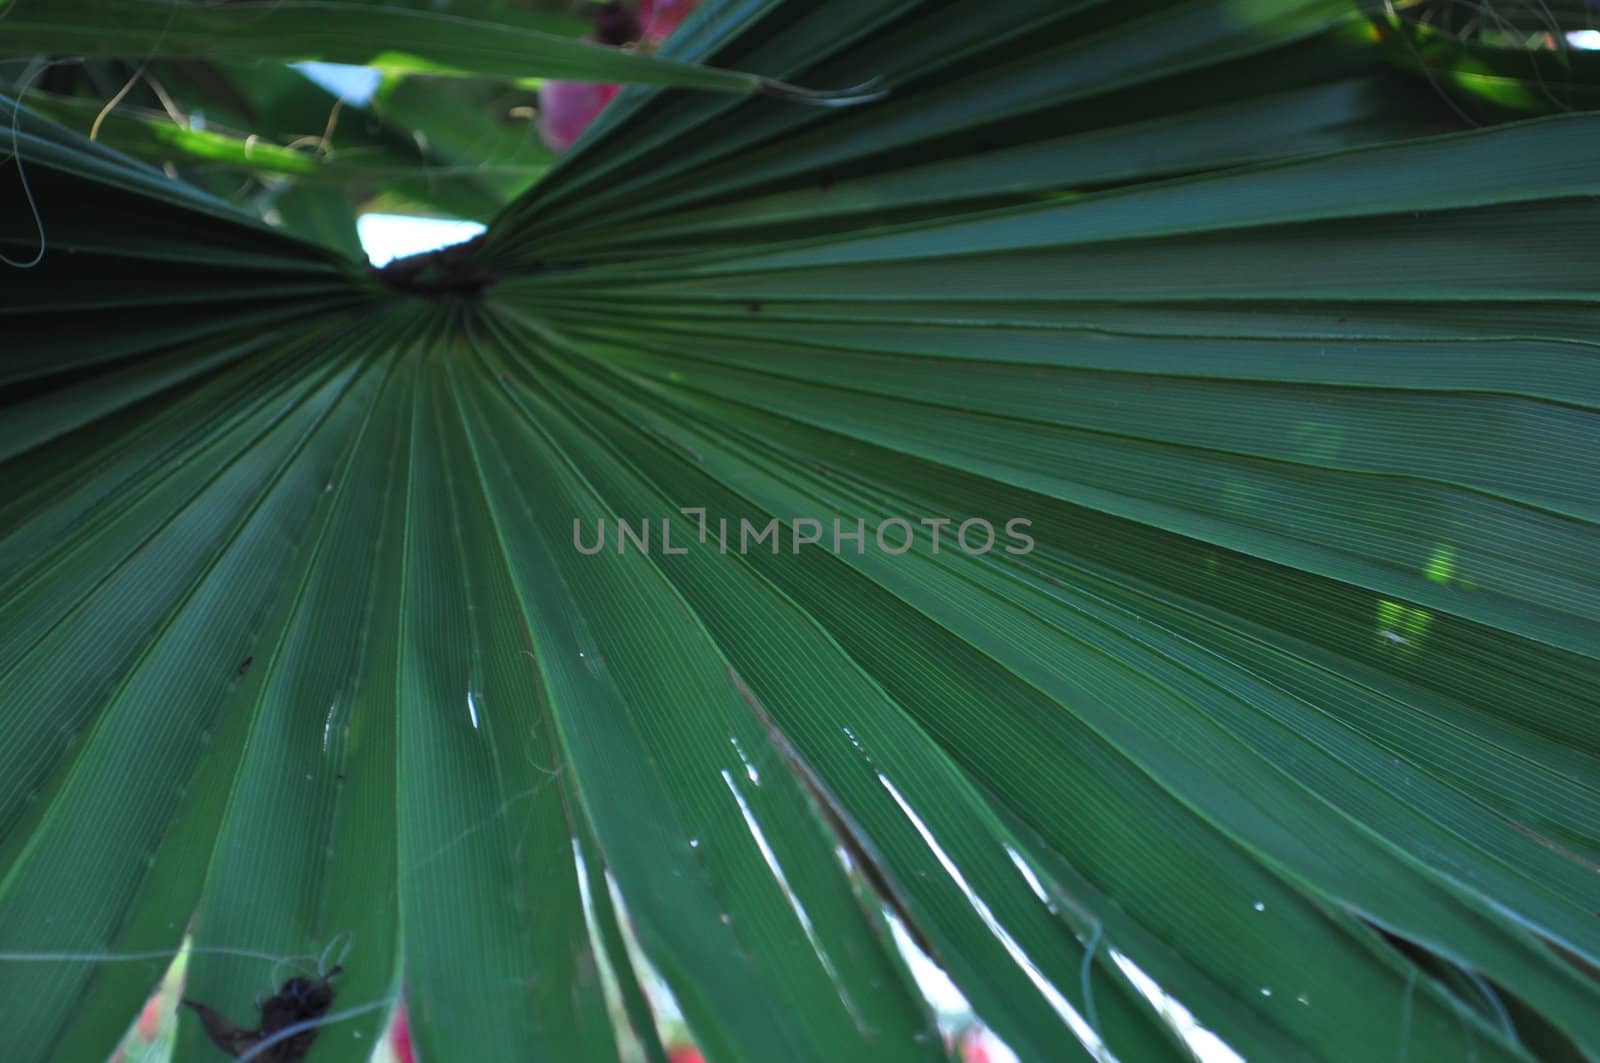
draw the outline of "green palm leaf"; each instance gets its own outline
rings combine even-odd
[[[13,57],[55,52],[81,56],[137,56],[147,58],[320,60],[371,65],[387,70],[506,77],[540,76],[689,87],[745,94],[777,88],[756,76],[675,63],[587,43],[569,35],[574,19],[511,16],[502,11],[442,13],[360,0],[249,0],[219,4],[171,0],[10,0],[0,8],[7,32],[0,39],[0,56]]]
[[[0,366],[0,759],[0,1023],[10,1059],[95,1059],[110,1051],[167,963],[158,956],[193,936],[186,994],[243,1021],[282,957],[345,951],[336,1010],[309,1057],[366,1059],[398,988],[426,1059],[617,1059],[631,1037],[662,1058],[641,981],[657,971],[712,1060],[942,1059],[946,1049],[897,939],[930,955],[1024,1060],[1217,1058],[1219,1041],[1247,1059],[1583,1059],[1600,1052],[1597,666],[1597,270],[1586,236],[1600,215],[1595,117],[1579,113],[1463,132],[1439,98],[1388,68],[1380,36],[1351,5],[1320,0],[1114,4],[1026,0],[962,13],[917,0],[709,3],[662,52],[665,60],[810,84],[884,83],[886,100],[833,111],[736,96],[627,90],[573,154],[498,215],[481,246],[377,274],[9,106],[26,193],[0,198],[0,253],[35,267],[7,274]],[[959,526],[1026,520],[1034,549],[964,549]],[[652,550],[618,549],[615,520],[649,521]],[[185,1019],[179,1056],[215,1056]],[[824,541],[797,548],[790,529],[809,519]],[[741,540],[777,520],[780,540]]]

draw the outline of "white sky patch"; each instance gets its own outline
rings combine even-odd
[[[908,967],[919,989],[940,1017],[968,1019],[973,1015],[971,1005],[945,971],[922,952],[905,928],[903,922],[891,911],[886,916],[893,938],[907,962]]]
[[[917,830],[945,871],[961,890],[982,921],[1094,1058],[1102,1063],[1114,1063],[1115,1058],[1098,1034],[1055,986],[1043,974],[1027,954],[993,914],[987,904],[974,890],[928,828],[890,780],[879,772],[878,778]]]
[[[624,1012],[621,989],[616,971],[602,939],[589,882],[586,864],[578,838],[572,837],[571,846],[591,950],[600,974],[603,993],[607,1001],[608,1014],[618,1015]],[[615,1034],[618,1038],[624,1058],[642,1058],[644,1053],[631,1022],[616,1023]]]
[[[380,84],[382,76],[380,71],[371,67],[313,61],[291,64],[309,79],[328,91],[352,104],[364,106],[370,101]]]
[[[821,944],[809,915],[793,890],[777,858],[747,802],[739,791],[732,775],[727,769],[721,769],[721,776],[737,803],[752,837],[801,926],[810,944],[837,991],[846,1008],[859,1023],[860,1019],[853,1004],[845,993],[838,972]]]
[[[735,749],[744,765],[746,774],[752,783],[759,786],[760,780],[759,772],[748,756],[736,737],[730,736],[730,742]]]
[[[1584,50],[1600,50],[1600,30],[1590,29],[1570,31],[1566,36],[1569,44],[1574,48]]]
[[[461,220],[424,218],[374,213],[368,213],[357,218],[357,230],[364,250],[374,266],[382,266],[397,258],[434,250],[464,242],[484,232],[485,228],[481,223]]]
[[[663,1022],[686,1022],[680,1006],[663,977],[646,955],[636,938],[625,901],[610,869],[606,867],[604,875],[615,913],[617,925],[623,938],[626,952],[638,978],[641,988],[646,994],[659,1027]]]
[[[935,1012],[939,1027],[946,1036],[960,1034],[966,1044],[976,1043],[981,1045],[991,1063],[1021,1063],[1014,1051],[991,1030],[981,1024],[966,998],[946,973],[924,953],[907,931],[902,920],[893,911],[885,910],[884,915],[890,928],[893,939],[922,995]]]
[[[1054,906],[1037,876],[1017,851],[1008,845],[1006,851],[1014,865],[1025,879],[1036,896],[1053,912]]]
[[[1128,957],[1114,949],[1108,949],[1110,956],[1129,981],[1183,1040],[1201,1063],[1245,1063],[1244,1058],[1213,1032],[1198,1023],[1192,1013],[1179,1001],[1165,992],[1154,980]]]

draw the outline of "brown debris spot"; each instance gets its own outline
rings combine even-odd
[[[315,979],[299,976],[286,980],[275,995],[260,1003],[260,1021],[257,1029],[247,1030],[235,1025],[225,1016],[204,1004],[185,998],[182,1003],[197,1013],[208,1036],[214,1044],[233,1058],[238,1058],[296,1024],[321,1019],[330,1010],[335,994],[330,979],[341,970],[336,966],[326,976]],[[304,1060],[316,1038],[318,1029],[314,1026],[274,1042],[255,1058],[272,1063],[299,1063]]]
[[[483,291],[497,282],[498,276],[477,260],[477,253],[483,245],[484,237],[480,235],[474,239],[435,251],[399,258],[380,268],[373,269],[373,273],[384,285],[397,292],[430,299],[457,298],[476,301]]]

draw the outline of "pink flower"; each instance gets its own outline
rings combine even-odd
[[[558,81],[548,81],[541,86],[539,96],[539,131],[544,142],[558,153],[568,151],[603,109],[620,91],[621,85]],[[588,40],[609,45],[629,44],[636,38],[651,50],[671,35],[696,6],[698,0],[640,0],[636,9],[614,0],[597,8],[594,17],[594,32]]]
[[[985,1043],[985,1037],[982,1031],[969,1031],[959,1038],[960,1050],[960,1058],[963,1063],[992,1063],[993,1058]]]
[[[653,44],[660,43],[670,36],[695,8],[698,0],[640,0],[638,8],[638,20],[643,29],[643,38]]]
[[[567,151],[619,91],[621,85],[559,81],[547,81],[539,89],[539,127],[542,138],[550,147],[559,152]]]
[[[391,1042],[396,1060],[400,1063],[416,1063],[411,1043],[405,1009],[403,1005],[396,1011],[391,1030]]]
[[[159,1034],[163,1019],[167,1016],[168,1002],[163,1000],[161,994],[157,994],[149,999],[141,1012],[136,1024],[136,1037],[145,1042],[153,1041]]]

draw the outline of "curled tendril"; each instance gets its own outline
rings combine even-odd
[[[773,96],[813,106],[828,107],[850,107],[877,101],[888,96],[890,90],[879,76],[854,87],[834,90],[809,89],[777,80],[764,78],[759,79],[756,90],[758,94]]]

